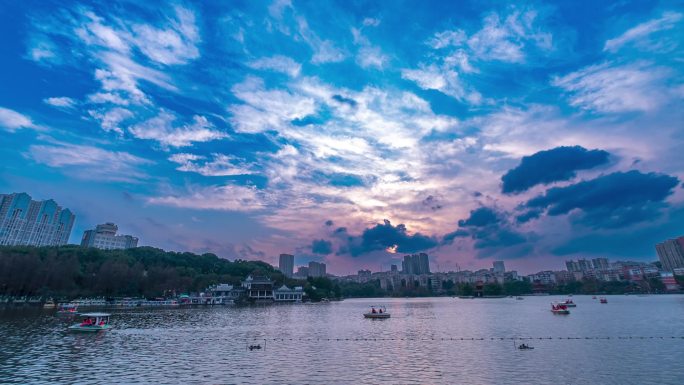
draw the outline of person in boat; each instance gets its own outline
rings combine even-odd
[[[377,313],[374,307],[372,307],[371,313],[374,314],[376,314]]]
[[[383,310],[381,309],[379,309],[379,314],[382,314],[383,312]]]

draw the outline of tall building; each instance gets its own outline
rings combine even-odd
[[[411,274],[415,275],[426,274],[430,274],[429,259],[428,255],[424,253],[419,253],[421,254],[405,255],[402,264],[402,274]]]
[[[308,269],[308,275],[311,277],[325,277],[326,275],[326,265],[325,263],[321,263],[315,262],[311,261],[313,262],[309,262]]]
[[[593,258],[592,261],[593,268],[599,270],[608,270],[609,268],[609,263],[607,258]]]
[[[676,268],[684,268],[684,236],[674,239],[670,239],[656,245],[656,250],[663,269],[667,271],[671,272]]]
[[[279,259],[279,269],[286,277],[290,278],[293,276],[294,264],[294,256],[289,254],[280,254]]]
[[[81,243],[81,246],[86,247],[93,247],[101,249],[125,249],[137,247],[138,242],[138,238],[130,235],[116,235],[119,227],[113,223],[110,222],[97,225],[94,230],[88,230],[84,232]]]
[[[398,268],[396,264],[392,264],[390,270],[391,272],[396,273],[398,270]]]
[[[27,193],[14,193],[12,194],[0,194],[0,245],[58,246],[67,244],[76,216],[68,209],[64,209],[51,199],[43,201],[34,201]]]
[[[504,261],[494,261],[493,264],[493,272],[496,274],[504,274],[505,272],[505,268]]]

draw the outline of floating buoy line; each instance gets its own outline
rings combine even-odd
[[[440,338],[260,338],[242,339],[246,341],[295,342],[381,342],[404,341],[410,342],[461,341],[494,341],[539,340],[649,340],[684,339],[684,336],[588,336],[584,337],[462,337]]]

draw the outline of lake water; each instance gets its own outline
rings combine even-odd
[[[95,335],[67,333],[65,328],[74,321],[70,317],[56,316],[53,311],[29,310],[0,310],[0,382],[21,384],[42,383],[173,383],[196,384],[340,383],[503,384],[683,384],[684,377],[684,295],[662,296],[607,296],[609,304],[600,304],[589,296],[573,296],[577,306],[566,317],[549,312],[551,300],[563,299],[557,296],[492,299],[419,298],[411,299],[358,299],[332,303],[178,309],[141,309],[113,311],[113,330]],[[372,304],[384,304],[392,317],[387,320],[367,320],[361,315]],[[521,351],[514,348],[515,341],[501,337],[554,338],[525,340],[535,350]],[[264,349],[249,351],[247,344],[260,344]]]

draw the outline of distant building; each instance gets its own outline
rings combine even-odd
[[[675,268],[680,268],[684,267],[684,236],[674,239],[670,239],[656,245],[656,250],[663,269],[672,273]]]
[[[307,278],[309,275],[309,268],[306,266],[299,266],[295,275],[296,277],[301,278]]]
[[[421,254],[405,255],[402,264],[402,273],[405,274],[419,275],[422,274],[430,274],[429,259],[428,255],[425,253],[419,253]]]
[[[94,230],[88,230],[84,232],[81,243],[81,247],[93,247],[101,249],[125,249],[137,247],[138,242],[138,238],[130,235],[116,235],[119,227],[113,223],[109,222],[107,223],[97,225]]]
[[[390,271],[395,273],[398,272],[398,266],[396,264],[392,264],[390,270]]]
[[[326,264],[312,261],[313,262],[309,262],[308,269],[308,276],[313,277],[325,277],[326,275]]]
[[[585,259],[578,259],[577,261],[569,260],[571,261],[566,261],[566,267],[568,271],[575,272],[584,272],[595,269],[592,265],[592,261]]]
[[[12,194],[0,194],[0,245],[58,246],[67,244],[76,216],[68,209],[64,209],[51,199],[43,201],[34,201],[27,193],[14,193]]]
[[[679,286],[676,281],[676,280],[671,272],[661,272],[660,275],[661,279],[667,291],[674,291],[679,290]]]
[[[279,269],[286,277],[290,278],[293,276],[294,262],[294,256],[289,254],[280,254],[279,259]]]
[[[504,274],[505,272],[505,268],[504,261],[494,261],[493,264],[493,272],[496,274]]]

